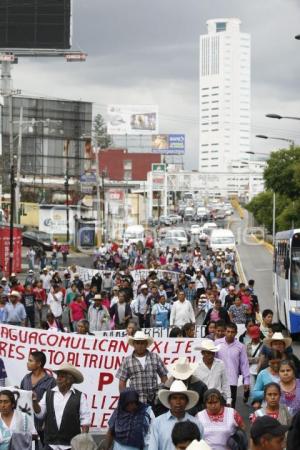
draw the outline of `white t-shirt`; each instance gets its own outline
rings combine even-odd
[[[142,357],[138,357],[139,356],[135,355],[138,359],[141,364],[144,370],[145,367],[146,361],[146,355]]]

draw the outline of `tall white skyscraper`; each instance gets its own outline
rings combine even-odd
[[[229,172],[233,161],[249,159],[250,143],[250,100],[251,96],[250,89],[250,58],[251,50],[250,35],[239,31],[241,22],[237,17],[227,19],[215,19],[207,21],[208,34],[200,36],[200,132],[199,171],[208,173],[223,172]]]

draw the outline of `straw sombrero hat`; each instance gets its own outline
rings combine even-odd
[[[84,380],[84,378],[81,372],[72,365],[68,363],[63,363],[55,370],[52,371],[57,374],[59,372],[65,372],[70,374],[73,376],[75,385],[76,384],[79,384],[83,382]]]
[[[149,336],[145,335],[143,331],[135,331],[137,332],[133,335],[135,336],[129,336],[128,339],[128,344],[132,346],[133,346],[133,343],[137,341],[147,341],[147,348],[151,346],[153,343],[153,338]]]
[[[188,410],[192,408],[197,404],[199,400],[199,396],[197,392],[189,390],[187,388],[183,382],[183,381],[179,380],[175,380],[170,387],[170,390],[166,389],[163,389],[158,392],[158,397],[160,401],[166,408],[170,407],[169,403],[169,399],[170,395],[175,394],[181,394],[185,395],[188,399],[187,406],[186,404],[185,410]]]
[[[188,359],[185,357],[180,357],[177,362],[171,365],[169,369],[170,374],[176,379],[183,380],[185,380],[189,378],[195,371],[198,365],[197,363],[190,363]]]
[[[292,338],[288,337],[284,337],[282,333],[280,332],[275,332],[272,336],[271,338],[265,338],[263,341],[263,343],[269,347],[270,347],[272,342],[277,341],[282,341],[284,342],[286,347],[290,347],[292,344]]]
[[[203,339],[198,346],[195,347],[194,350],[206,351],[216,353],[220,348],[220,346],[215,345],[213,341],[209,339]]]

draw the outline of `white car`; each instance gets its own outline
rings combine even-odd
[[[171,239],[175,239],[179,241],[180,243],[181,249],[187,249],[188,243],[187,235],[184,229],[180,228],[176,228],[172,229],[169,229],[166,234],[165,238]]]
[[[201,227],[197,224],[193,224],[191,227],[190,231],[192,235],[199,235],[201,231]]]
[[[217,224],[214,222],[207,222],[203,225],[203,229],[213,229],[217,228]]]

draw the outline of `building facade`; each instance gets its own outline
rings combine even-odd
[[[28,179],[31,187],[40,189],[41,185],[47,186],[49,179],[62,180],[62,187],[67,171],[70,178],[78,179],[84,171],[85,153],[85,136],[91,136],[92,130],[92,103],[79,101],[73,101],[61,99],[41,98],[18,96],[13,96],[12,101],[13,133],[11,144],[10,140],[9,107],[8,99],[6,96],[2,114],[2,179],[4,189],[9,190],[9,175],[12,153],[20,158],[20,184],[25,184]],[[18,151],[18,142],[21,133],[21,147]],[[20,116],[21,106],[23,110],[23,117]]]
[[[241,33],[240,28],[241,21],[235,17],[229,19],[215,19],[207,21],[208,34],[200,36],[200,128],[199,171],[209,173],[230,172],[231,161],[249,159],[250,143],[250,124],[251,116],[250,101],[251,97],[250,86],[250,61],[251,49],[250,34]]]
[[[162,157],[158,154],[146,153],[132,153],[125,149],[104,149],[100,150],[99,159],[99,164],[100,172],[105,172],[108,179],[115,181],[143,181],[147,180],[147,174],[152,168],[152,163],[160,163]]]

